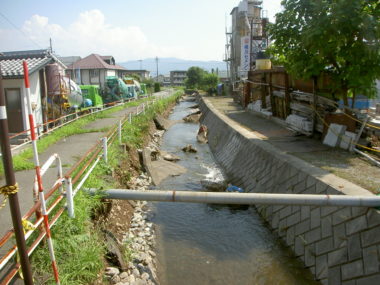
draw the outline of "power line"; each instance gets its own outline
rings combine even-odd
[[[3,14],[0,11],[0,15],[12,26],[21,33],[29,40],[34,44],[40,49],[45,49],[42,47],[37,43],[33,40],[26,34],[20,29],[11,21]]]

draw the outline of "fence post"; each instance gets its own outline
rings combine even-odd
[[[75,217],[74,208],[73,190],[72,183],[72,178],[70,177],[66,177],[66,179],[65,179],[67,187],[66,188],[66,192],[67,206],[68,214],[70,218],[74,218]]]
[[[103,144],[103,158],[106,164],[107,162],[108,164],[108,150],[107,141],[107,137],[103,137],[105,138],[102,138]]]
[[[136,115],[140,114],[138,112],[139,106],[137,106],[136,111]]]
[[[60,159],[61,158],[57,156],[56,159],[56,163],[57,173],[58,179],[59,179],[61,183],[63,179],[63,175],[62,164]],[[60,190],[62,194],[63,192],[63,188],[61,185]]]
[[[119,120],[118,127],[118,135],[119,143],[121,146],[122,140],[122,124],[121,120]]]
[[[132,113],[129,113],[129,122],[131,125],[132,121]]]

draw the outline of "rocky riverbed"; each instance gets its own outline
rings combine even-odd
[[[125,268],[121,269],[117,267],[107,267],[105,271],[105,277],[111,284],[124,285],[144,285],[159,284],[156,273],[155,234],[154,226],[151,221],[151,215],[148,203],[144,201],[128,201],[133,207],[134,212],[131,218],[128,231],[123,235],[121,243],[125,248],[124,255],[129,256],[129,261]],[[132,178],[129,183],[129,188],[139,190],[147,190],[153,181],[145,172],[136,177]],[[159,152],[159,146],[160,140],[163,135],[164,131],[155,131],[151,137],[148,147],[152,152]],[[108,218],[113,218],[112,215]]]

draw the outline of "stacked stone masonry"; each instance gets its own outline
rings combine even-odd
[[[321,207],[299,206],[261,206],[256,207],[261,216],[267,221],[273,230],[293,251],[295,255],[303,261],[305,265],[322,284],[355,284],[359,285],[370,284],[380,284],[380,211],[371,208],[355,207]],[[200,98],[200,106],[203,114],[201,120],[208,128],[209,144],[218,163],[223,167],[231,182],[251,192],[264,193],[323,194],[346,195],[374,195],[360,187],[313,166],[297,158],[282,152],[259,138],[214,108],[206,98]]]

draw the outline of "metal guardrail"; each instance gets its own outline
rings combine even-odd
[[[112,144],[116,138],[120,136],[121,128],[127,122],[132,123],[132,116],[138,115],[145,112],[146,106],[149,106],[148,100],[147,105],[144,102],[141,109],[137,108],[136,114],[130,113],[126,116],[115,126],[106,133],[107,143],[102,145],[100,139],[84,154],[80,160],[78,161],[62,177],[62,165],[59,157],[56,153],[50,157],[41,168],[41,174],[45,174],[52,164],[57,160],[57,166],[58,178],[53,184],[52,188],[47,191],[44,195],[45,200],[50,204],[46,211],[47,215],[51,215],[56,210],[53,217],[50,218],[49,227],[53,227],[63,213],[67,209],[70,217],[74,218],[74,198],[101,159],[101,152],[107,152],[108,145]],[[1,280],[0,285],[8,285],[16,275],[21,266],[17,261],[11,268],[6,276]],[[10,262],[17,252],[17,248],[15,245],[2,257],[0,257],[0,270],[4,268],[6,264]],[[27,249],[29,257],[46,236],[46,231],[41,231],[38,236]],[[29,239],[35,231],[37,231],[44,221],[44,217],[37,217],[36,221],[31,222],[33,229],[28,230],[25,234],[25,238]],[[31,219],[32,215],[38,213],[41,206],[41,201],[36,201],[32,208],[21,218],[25,220]],[[4,236],[0,238],[0,248],[10,241],[15,231],[11,229],[6,232]],[[56,208],[66,197],[66,203],[64,207],[57,210]],[[59,195],[53,200],[49,199],[60,189]],[[73,176],[74,172],[80,168],[80,170]],[[154,102],[157,98],[153,97]],[[72,187],[76,184],[75,189]]]

